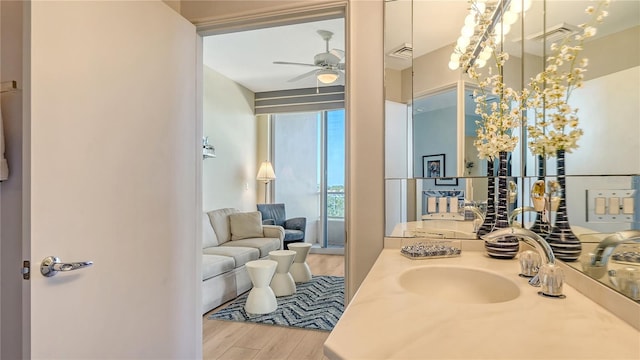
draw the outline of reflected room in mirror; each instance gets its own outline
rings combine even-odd
[[[472,92],[478,85],[461,69],[451,70],[450,64],[472,5],[464,1],[400,1],[385,2],[385,130],[386,236],[396,236],[433,230],[445,237],[473,238],[486,207],[488,179],[487,160],[479,159],[475,144],[478,118]],[[592,269],[590,262],[602,241],[618,232],[640,229],[640,80],[640,2],[635,0],[619,0],[610,2],[607,17],[595,27],[597,31],[585,41],[578,57],[588,59],[582,85],[571,92],[568,105],[577,111],[578,127],[582,132],[575,149],[565,152],[564,192],[560,186],[556,156],[539,156],[532,152],[532,127],[543,107],[524,106],[521,125],[515,131],[519,140],[510,155],[508,185],[510,225],[549,231],[557,221],[559,199],[564,197],[569,227],[581,242],[580,258],[567,264],[579,270]],[[553,54],[552,43],[561,44],[567,38],[575,38],[582,30],[579,25],[589,21],[588,7],[599,3],[586,0],[567,1],[533,0],[524,17],[519,16],[501,39],[501,48],[509,54],[504,70],[504,83],[519,91],[531,85],[531,79],[548,67],[546,59]],[[620,283],[613,279],[607,270],[640,271],[640,264],[633,259],[640,258],[640,244],[636,241],[624,241],[623,245],[614,248],[604,271],[586,271],[607,286],[620,290]],[[439,176],[434,176],[438,171],[425,171],[424,157],[444,153]],[[440,186],[436,180],[457,178]],[[399,49],[405,55],[402,59],[394,51]]]

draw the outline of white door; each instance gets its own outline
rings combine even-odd
[[[196,120],[196,28],[160,1],[32,1],[26,21],[30,28],[26,50],[30,52],[25,94],[30,135],[25,139],[31,156],[25,167],[31,170],[26,177],[31,196],[26,200],[31,262],[30,299],[30,356],[35,359],[196,358],[201,352],[199,281],[197,270],[197,224],[200,200],[197,195],[198,146]],[[62,262],[93,261],[93,266],[48,277],[40,275],[39,262],[50,255],[59,257]]]

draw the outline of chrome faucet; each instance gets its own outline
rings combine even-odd
[[[634,266],[630,266],[625,268],[607,270],[607,265],[610,258],[617,247],[623,244],[630,243],[640,243],[640,230],[628,230],[618,232],[605,238],[598,244],[593,254],[589,254],[589,265],[585,268],[585,272],[591,276],[598,278],[602,276],[606,271],[610,281],[619,291],[637,301],[640,300],[640,285],[637,274],[638,268]]]
[[[591,266],[598,267],[606,267],[609,259],[616,247],[624,243],[640,243],[640,230],[627,230],[625,231],[621,231],[607,237],[598,244],[591,259]]]
[[[506,237],[517,237],[518,239],[535,248],[542,258],[545,271],[545,275],[542,280],[539,273],[529,280],[529,284],[537,287],[542,285],[542,294],[557,297],[562,295],[562,285],[563,281],[560,270],[555,264],[555,257],[551,248],[544,238],[529,229],[510,227],[497,230],[483,236],[481,238],[489,242],[498,242],[499,239]],[[554,275],[546,274],[549,273]]]
[[[459,209],[459,214],[464,215],[465,211],[470,211],[474,214],[473,227],[473,233],[477,233],[478,229],[484,221],[485,215],[478,207],[469,205],[465,205]]]
[[[512,226],[515,219],[518,215],[528,212],[536,212],[536,210],[534,207],[526,206],[524,207],[519,207],[513,210],[509,216],[508,221],[509,225]],[[522,226],[520,227],[524,227],[524,223],[520,225]]]

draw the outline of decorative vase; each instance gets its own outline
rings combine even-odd
[[[494,226],[496,217],[495,206],[495,188],[494,165],[494,160],[490,159],[487,162],[488,190],[488,194],[486,211],[483,223],[478,229],[476,233],[478,237],[485,235],[492,231]]]
[[[536,218],[530,230],[534,232],[543,237],[547,236],[549,232],[549,226],[548,222],[544,221],[544,208],[545,206],[543,197],[542,202],[542,209],[534,203],[534,207],[536,210]],[[544,186],[545,165],[544,158],[541,154],[537,156],[538,162],[538,180],[543,181],[542,186]],[[542,193],[544,194],[544,190]],[[536,201],[534,198],[534,202]]]
[[[569,224],[566,205],[565,161],[565,150],[557,150],[557,168],[559,188],[559,202],[554,225],[546,239],[553,251],[556,258],[566,261],[576,261],[580,255],[582,247],[580,241],[572,231]]]
[[[499,152],[498,183],[498,196],[497,205],[495,213],[495,223],[492,231],[498,229],[506,228],[510,227],[508,209],[508,204],[509,190],[507,186],[507,152]],[[519,248],[519,239],[514,236],[508,236],[497,240],[497,242],[484,242],[485,250],[490,257],[505,259],[512,259],[517,255]]]

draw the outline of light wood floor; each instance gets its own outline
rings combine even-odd
[[[256,359],[293,359],[297,360],[312,359],[325,359],[322,347],[330,332],[300,329],[296,328],[254,324],[250,323],[215,320],[207,320],[209,313],[217,311],[228,304],[224,304],[203,316],[203,359],[237,359],[241,360]],[[318,275],[344,276],[344,257],[340,255],[309,254],[307,260],[313,274]]]

